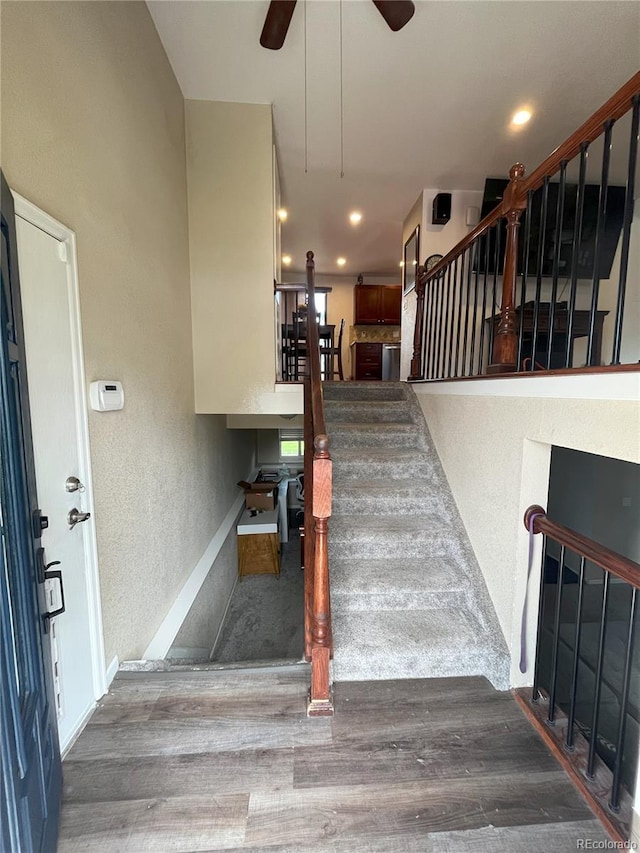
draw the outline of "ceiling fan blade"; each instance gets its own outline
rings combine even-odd
[[[260,38],[260,44],[265,48],[273,50],[278,50],[283,46],[294,10],[296,5],[297,0],[271,0],[269,6]]]
[[[392,31],[398,31],[407,24],[409,20],[413,17],[415,10],[415,6],[413,0],[373,0],[376,7]]]

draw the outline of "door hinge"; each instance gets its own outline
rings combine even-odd
[[[67,243],[61,240],[58,244],[58,253],[60,261],[64,263],[68,263],[68,256]]]

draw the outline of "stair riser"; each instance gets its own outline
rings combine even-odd
[[[348,538],[342,538],[336,534],[332,534],[330,524],[329,541],[329,559],[342,559],[393,558],[418,559],[428,553],[430,559],[438,559],[453,562],[451,555],[451,543],[445,539],[432,538],[428,539],[422,536],[410,536],[406,533],[401,532],[393,533],[384,533],[380,531],[379,535],[369,537],[354,535]]]
[[[330,446],[339,449],[361,448],[418,449],[419,437],[416,431],[410,430],[396,430],[380,428],[343,430],[337,425],[330,430]]]
[[[345,401],[403,401],[407,398],[404,389],[400,384],[389,384],[374,382],[360,383],[350,382],[332,383],[324,382],[323,387],[324,401],[332,401],[336,400]]]
[[[432,483],[435,475],[434,465],[427,459],[416,454],[415,459],[411,461],[405,460],[401,461],[371,460],[360,461],[352,459],[348,461],[334,459],[333,471],[334,483],[337,487],[340,482],[358,479],[379,480],[386,481],[413,478]]]
[[[411,591],[405,592],[393,589],[384,593],[368,593],[364,591],[357,593],[343,594],[333,587],[331,600],[332,614],[337,617],[342,613],[365,611],[381,611],[436,610],[442,607],[461,607],[466,605],[466,596],[464,590],[423,590],[419,592]]]
[[[350,655],[343,657],[342,651],[336,647],[332,667],[333,678],[338,681],[357,681],[414,678],[431,678],[485,675],[493,669],[483,653],[471,650],[463,655],[451,655],[446,649],[428,661],[422,660],[419,655],[409,655],[378,658],[373,668],[370,661],[359,659],[353,660]],[[506,689],[503,685],[500,689]]]
[[[397,401],[390,404],[367,403],[356,405],[345,403],[328,402],[325,407],[325,417],[331,433],[331,425],[342,423],[370,423],[401,422],[410,423],[412,419],[408,403]]]
[[[361,493],[342,492],[338,485],[334,490],[332,505],[332,510],[334,517],[340,514],[351,515],[363,514],[380,515],[387,515],[392,512],[398,515],[414,515],[418,512],[437,513],[445,522],[451,520],[441,498],[426,491],[418,491],[414,494],[400,493],[391,493],[382,495]]]

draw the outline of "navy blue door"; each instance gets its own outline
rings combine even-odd
[[[0,576],[0,734],[1,776],[0,802],[1,850],[13,853],[50,853],[56,849],[61,797],[61,767],[51,686],[50,657],[42,616],[44,602],[42,585],[44,556],[40,548],[41,521],[37,506],[28,404],[25,358],[17,262],[13,200],[2,174],[0,217],[1,232],[0,417],[0,489],[1,511]]]

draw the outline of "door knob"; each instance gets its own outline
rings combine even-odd
[[[81,512],[76,508],[72,508],[69,512],[67,517],[70,528],[73,528],[76,524],[87,521],[92,515],[88,512]]]
[[[84,492],[85,488],[84,486],[78,478],[74,476],[69,476],[65,483],[65,488],[67,492],[72,492],[79,491]]]

